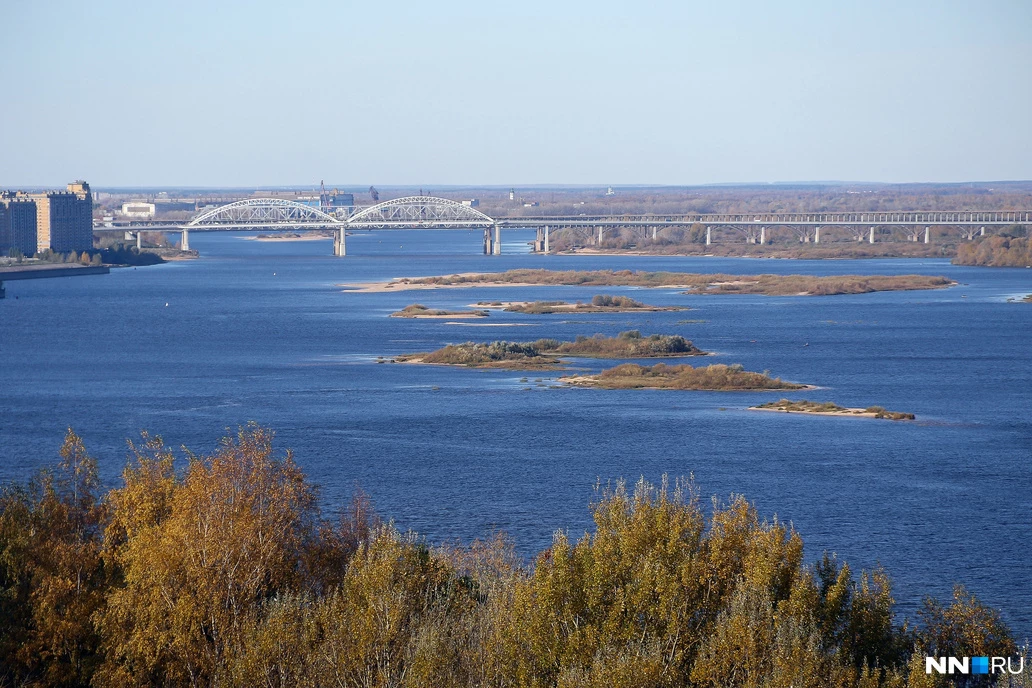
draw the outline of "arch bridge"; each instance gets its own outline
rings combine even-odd
[[[328,229],[334,230],[334,255],[346,256],[345,237],[349,229],[382,229],[443,228],[484,229],[484,253],[497,255],[501,252],[500,229],[505,228],[538,229],[535,251],[550,253],[550,232],[565,230],[574,231],[590,241],[601,243],[604,234],[625,230],[640,233],[643,239],[656,239],[661,231],[671,228],[705,227],[707,244],[711,244],[714,231],[741,238],[750,243],[766,243],[774,227],[790,230],[803,242],[820,243],[822,230],[841,228],[858,241],[865,239],[874,244],[877,228],[902,228],[909,240],[930,242],[931,227],[959,227],[968,240],[990,228],[1032,222],[1032,211],[952,211],[946,212],[800,213],[564,216],[508,218],[494,219],[474,208],[452,200],[428,196],[409,196],[389,200],[361,209],[347,217],[333,216],[315,207],[284,199],[255,198],[238,201],[203,212],[185,225],[169,228],[183,232],[181,248],[189,250],[188,231],[259,229],[275,230]]]

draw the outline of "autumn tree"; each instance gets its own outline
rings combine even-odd
[[[56,470],[40,472],[26,488],[8,487],[0,497],[0,619],[0,685],[29,683],[50,686],[86,685],[98,660],[98,638],[91,618],[103,607],[106,588],[105,571],[101,557],[101,529],[105,513],[99,497],[99,481],[96,462],[87,454],[81,438],[69,429],[66,435]]]
[[[272,433],[253,425],[224,440],[212,457],[191,457],[182,479],[175,478],[171,456],[159,440],[152,440],[124,474],[125,486],[112,494],[112,523],[108,531],[110,561],[122,572],[123,583],[111,593],[102,623],[107,652],[100,682],[107,685],[180,684],[206,684],[226,660],[226,650],[234,645],[244,622],[260,603],[305,585],[307,549],[316,532],[315,495],[289,453],[279,458],[272,450]]]

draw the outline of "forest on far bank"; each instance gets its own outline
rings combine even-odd
[[[959,245],[957,256],[953,262],[960,265],[967,265],[1001,267],[1023,267],[1032,266],[1032,241],[1026,236],[990,236],[976,243]]]
[[[288,452],[275,449],[271,431],[253,424],[222,440],[212,455],[179,457],[156,436],[132,444],[120,485],[105,492],[82,440],[69,429],[58,464],[25,483],[4,486],[0,500],[0,686],[390,686],[841,687],[987,685],[983,677],[942,677],[925,674],[924,656],[1012,656],[1019,650],[998,613],[961,588],[945,603],[929,598],[915,620],[896,619],[890,576],[883,570],[858,572],[828,553],[812,564],[804,561],[802,536],[784,522],[764,520],[741,495],[705,507],[693,483],[680,480],[600,487],[592,509],[595,530],[580,537],[560,531],[531,564],[521,561],[504,535],[465,546],[434,546],[379,519],[361,493],[334,518],[320,511],[316,491]]]

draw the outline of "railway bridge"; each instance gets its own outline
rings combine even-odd
[[[333,255],[346,256],[346,231],[360,229],[484,229],[484,254],[500,255],[501,251],[501,230],[506,229],[537,229],[535,251],[551,253],[551,235],[556,232],[572,232],[587,243],[600,244],[606,235],[618,231],[630,231],[644,239],[655,239],[670,229],[698,228],[705,231],[705,243],[709,246],[718,237],[729,237],[749,243],[766,244],[776,229],[790,232],[801,242],[819,244],[831,231],[844,232],[853,240],[874,243],[879,229],[901,230],[909,241],[931,243],[933,228],[958,228],[967,239],[1016,224],[1032,224],[1032,210],[1010,211],[926,211],[799,213],[548,216],[495,219],[472,207],[451,200],[427,196],[410,196],[390,200],[363,208],[347,217],[330,215],[318,208],[288,200],[255,198],[238,201],[203,212],[185,225],[147,227],[151,230],[181,232],[181,249],[189,250],[189,231],[251,230],[292,231],[310,229],[329,229],[333,231]]]

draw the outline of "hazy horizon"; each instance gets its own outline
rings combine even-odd
[[[1032,69],[1032,4],[1015,0],[989,2],[894,3],[887,0],[844,6],[803,0],[777,5],[746,1],[717,4],[526,1],[517,8],[460,1],[433,4],[402,2],[345,4],[311,0],[292,3],[187,0],[171,8],[113,0],[84,4],[58,0],[6,8],[5,21],[12,30],[0,49],[14,101],[0,110],[0,124],[8,136],[0,167],[0,188],[53,187],[79,177],[104,188],[248,188],[298,185],[290,180],[351,179],[354,186],[686,186],[771,183],[775,180],[871,180],[887,184],[1032,179],[1032,127],[1026,125],[1032,94],[1025,86]]]
[[[381,192],[400,189],[445,192],[467,190],[574,190],[579,191],[596,189],[602,192],[608,188],[616,190],[661,190],[741,188],[745,189],[771,187],[796,187],[807,188],[822,187],[885,187],[922,186],[943,187],[952,186],[1019,185],[1032,184],[1032,179],[1014,179],[1010,180],[977,180],[933,182],[925,181],[893,182],[833,180],[814,180],[755,182],[719,182],[696,184],[605,184],[578,183],[574,184],[551,183],[495,184],[401,184],[383,183],[375,185]],[[98,184],[84,180],[91,184],[92,190],[113,193],[144,191],[148,192],[177,191],[266,191],[317,190],[320,186],[320,181],[291,184],[267,184],[232,186],[226,185],[131,185],[115,186]],[[344,191],[365,192],[368,186],[363,183],[323,182],[327,190],[336,189]],[[27,190],[63,187],[68,182],[55,182],[49,185],[5,185],[0,182],[0,188]]]

